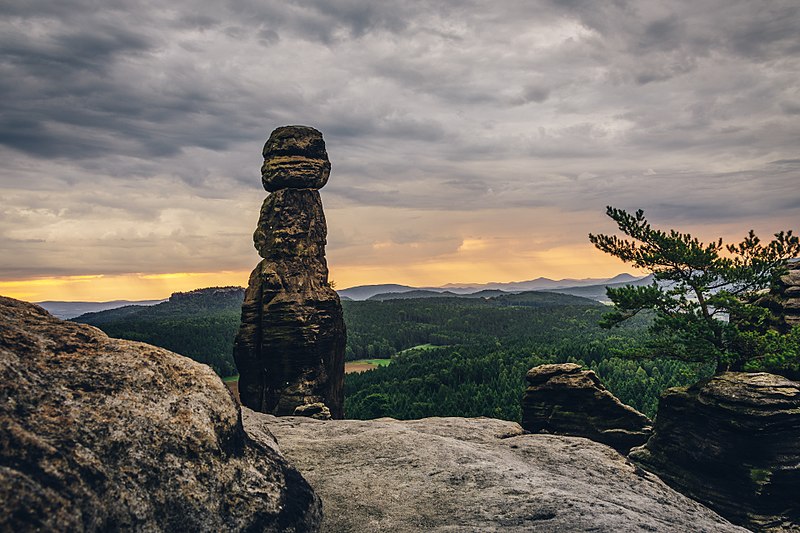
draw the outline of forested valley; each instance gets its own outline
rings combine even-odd
[[[581,297],[550,293],[530,292],[488,298],[431,298],[342,302],[348,333],[346,360],[391,358],[391,364],[361,373],[347,374],[345,382],[345,410],[348,418],[372,418],[386,416],[404,419],[431,416],[486,416],[518,421],[521,417],[520,404],[526,370],[539,364],[571,361],[595,370],[610,390],[623,401],[653,417],[659,395],[667,387],[691,384],[714,369],[703,365],[664,359],[631,360],[623,355],[641,341],[647,324],[643,319],[607,331],[597,326],[607,307]],[[234,288],[216,288],[175,295],[167,302],[151,307],[129,307],[84,315],[75,320],[96,325],[111,336],[149,342],[208,364],[223,378],[237,373],[230,353],[238,326],[243,290]]]
[[[591,300],[563,295],[532,292],[487,299],[441,298],[353,302],[343,302],[348,330],[348,358],[392,357],[392,364],[357,374],[348,374],[345,381],[345,405],[347,416],[353,418],[373,418],[383,416],[398,418],[417,418],[429,416],[486,416],[511,420],[521,420],[520,399],[525,386],[525,372],[540,363],[575,362],[595,371],[610,390],[622,400],[652,417],[655,413],[660,392],[669,387],[688,385],[713,372],[711,366],[657,358],[634,361],[624,356],[642,340],[647,323],[644,318],[608,331],[597,326],[607,308]]]

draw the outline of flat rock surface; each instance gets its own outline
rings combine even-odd
[[[112,339],[92,326],[58,320],[39,307],[0,296],[0,531],[163,531],[188,532],[247,531],[317,531],[321,517],[319,500],[299,473],[277,451],[266,432],[253,439],[244,432],[239,411],[231,394],[209,367],[163,349],[137,342]]]
[[[391,419],[319,421],[300,417],[276,417],[242,409],[245,429],[253,435],[268,430],[277,437],[280,449],[306,477],[322,499],[324,512],[322,532],[409,532],[430,531],[463,532],[548,532],[587,531],[610,532],[745,532],[698,503],[670,489],[656,477],[637,468],[610,447],[579,437],[524,434],[519,424],[494,419],[434,418],[402,422]]]

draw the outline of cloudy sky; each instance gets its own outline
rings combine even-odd
[[[631,269],[591,248],[586,233],[614,231],[604,206],[645,210],[654,225],[692,231],[705,240],[742,237],[750,227],[765,237],[781,229],[800,229],[800,4],[795,0],[588,1],[418,1],[321,0],[290,2],[274,0],[167,1],[133,0],[3,0],[0,13],[0,293],[35,301],[47,299],[101,300],[166,297],[171,291],[221,284],[244,284],[258,257],[250,240],[264,192],[260,184],[261,147],[273,128],[287,124],[309,124],[323,131],[333,168],[330,182],[322,191],[329,227],[328,261],[337,287],[386,282],[426,285],[550,278],[611,276]]]

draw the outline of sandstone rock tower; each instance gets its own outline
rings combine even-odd
[[[274,130],[263,148],[262,184],[269,193],[262,206],[254,240],[255,247],[263,259],[252,272],[242,307],[241,326],[234,345],[234,358],[240,373],[239,390],[242,403],[255,410],[276,415],[310,414],[326,416],[328,409],[333,418],[343,418],[344,354],[346,335],[339,295],[329,286],[325,250],[327,230],[319,191],[328,181],[331,168],[321,133],[315,129],[303,126],[285,126]]]

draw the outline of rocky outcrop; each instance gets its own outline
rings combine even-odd
[[[800,531],[800,393],[800,383],[767,373],[724,373],[685,389],[669,389],[661,398],[652,437],[645,446],[631,451],[630,458],[656,474],[676,489],[707,505],[732,521],[757,530]]]
[[[788,265],[788,273],[781,278],[781,283],[779,288],[779,292],[782,302],[784,323],[789,327],[800,325],[800,261],[796,261]]]
[[[593,371],[581,369],[579,365],[570,363],[537,366],[529,370],[526,377],[528,384],[522,400],[523,421],[522,426],[525,430],[535,433],[544,432],[585,437],[611,446],[624,455],[633,447],[643,445],[651,435],[652,423],[645,415],[622,403],[605,388]]]
[[[777,329],[783,333],[787,333],[793,326],[800,325],[800,261],[795,261],[787,265],[787,273],[781,277],[778,283],[762,301],[772,311],[776,318],[777,325]]]
[[[141,343],[111,339],[94,327],[58,320],[36,306],[0,296],[0,531],[169,531],[192,532],[241,531],[317,531],[321,517],[320,501],[300,474],[285,461],[265,432],[256,441],[244,432],[239,411],[227,389],[210,368],[163,349]]]
[[[786,265],[787,269],[785,274],[781,276],[768,292],[762,295],[754,303],[770,311],[770,315],[765,321],[755,324],[745,316],[740,318],[735,315],[731,315],[731,320],[737,323],[738,329],[753,330],[763,333],[766,329],[771,329],[786,335],[794,326],[800,325],[800,260],[794,260]],[[800,379],[800,374],[796,372],[788,372],[789,379]]]
[[[679,494],[652,475],[645,473],[607,446],[577,437],[525,434],[519,424],[494,419],[432,418],[404,422],[390,419],[321,421],[298,417],[275,417],[243,409],[244,426],[250,434],[270,430],[277,438],[282,451],[301,471],[324,501],[323,532],[394,532],[579,532],[744,532],[693,500]]]
[[[329,285],[325,251],[327,228],[318,189],[325,185],[330,173],[330,166],[321,133],[311,127],[287,126],[275,130],[265,145],[263,153],[262,182],[269,195],[263,203],[254,239],[255,246],[263,259],[252,272],[242,308],[242,323],[235,342],[234,357],[240,373],[239,392],[243,404],[257,411],[282,415],[293,415],[299,407],[322,403],[334,418],[343,418],[343,396],[345,329],[340,301],[337,294]]]

